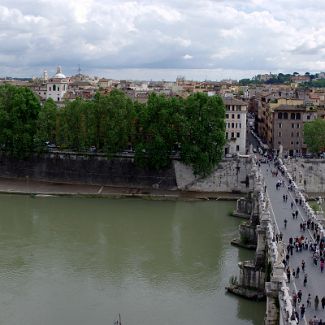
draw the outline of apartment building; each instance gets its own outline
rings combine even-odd
[[[297,105],[299,106],[291,105],[281,105],[274,109],[273,116],[273,138],[272,140],[273,148],[277,153],[281,144],[283,147],[283,152],[291,156],[295,155],[304,154],[306,153],[307,149],[306,145],[304,143],[304,135],[303,131],[305,122],[311,121],[317,118],[317,111],[314,106]]]
[[[225,146],[225,154],[236,154],[234,153],[242,154],[246,154],[246,125],[247,103],[243,101],[237,99],[231,98],[225,98],[223,99],[226,109],[226,137],[227,143]]]

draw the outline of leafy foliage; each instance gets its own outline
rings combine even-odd
[[[304,124],[304,140],[307,145],[308,150],[312,152],[317,153],[321,151],[324,151],[325,147],[325,120],[320,119],[316,119],[316,120],[308,122]]]
[[[30,89],[23,87],[18,88],[10,85],[2,85],[0,88],[0,144],[2,149],[8,152],[15,157],[20,158],[25,158],[33,152],[34,142],[34,138],[37,128],[37,121],[40,108],[40,104],[38,99]]]
[[[151,94],[146,104],[131,101],[123,92],[115,90],[106,96],[96,95],[92,101],[78,99],[72,102],[67,102],[63,108],[58,109],[52,100],[47,100],[42,107],[31,91],[26,88],[3,86],[0,90],[0,143],[4,149],[11,152],[16,156],[22,157],[35,151],[41,152],[44,148],[46,141],[52,142],[64,149],[84,152],[93,147],[110,157],[114,154],[131,147],[135,150],[135,163],[142,167],[158,170],[165,168],[170,164],[170,154],[178,154],[184,163],[192,166],[195,174],[205,176],[209,174],[222,158],[225,141],[225,111],[223,103],[220,97],[200,93],[194,94],[185,99]]]
[[[198,93],[190,96],[185,103],[185,122],[183,125],[183,129],[181,141],[181,159],[187,164],[192,165],[194,173],[197,175],[205,176],[209,174],[221,159],[223,154],[223,147],[225,143],[225,109],[221,98],[216,96],[209,97],[205,94]]]
[[[56,138],[56,124],[57,108],[55,103],[52,99],[48,99],[41,108],[39,114],[37,122],[37,128],[35,136],[35,148],[38,152],[42,152],[44,149],[44,144],[47,142],[54,143]]]

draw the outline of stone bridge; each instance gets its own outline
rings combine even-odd
[[[303,234],[305,238],[309,238],[309,242],[314,243],[317,235],[324,239],[324,233],[322,216],[315,214],[280,158],[275,165],[273,163],[260,165],[253,155],[253,166],[250,177],[253,181],[253,189],[246,198],[242,198],[237,201],[237,208],[235,214],[239,216],[248,216],[249,220],[239,227],[240,239],[233,241],[236,245],[250,248],[255,247],[255,260],[239,262],[239,275],[238,279],[234,277],[231,284],[227,287],[227,291],[252,299],[261,300],[266,298],[266,305],[265,324],[269,325],[282,324],[298,324],[299,319],[295,315],[296,310],[301,318],[300,309],[302,305],[306,306],[308,292],[312,298],[319,294],[319,301],[325,294],[325,286],[321,278],[321,272],[312,266],[311,253],[307,250],[290,256],[289,269],[293,270],[300,264],[301,258],[305,258],[308,275],[308,286],[303,286],[303,273],[300,278],[291,277],[291,283],[287,276],[287,269],[284,263],[288,257],[287,246],[290,238],[298,237]],[[319,308],[308,307],[300,323],[307,324],[311,318],[325,319],[325,313]],[[314,222],[316,231],[312,234],[309,230],[301,232],[298,225],[309,219]],[[300,305],[294,303],[293,296],[298,290],[302,290],[303,296]],[[297,210],[299,215],[299,221],[292,220],[292,212]],[[281,188],[276,188],[275,184],[280,181],[282,182]],[[283,195],[288,195],[288,201],[283,200]],[[288,227],[284,225],[284,219],[287,219]]]

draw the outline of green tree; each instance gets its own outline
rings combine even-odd
[[[57,128],[56,135],[57,143],[63,148],[67,148],[73,150],[80,151],[84,151],[89,143],[89,139],[87,131],[86,116],[87,103],[81,99],[77,99],[72,102],[68,102],[65,107],[59,110],[57,116]]]
[[[35,137],[35,145],[36,149],[40,152],[44,150],[44,145],[46,141],[53,143],[56,141],[56,126],[57,108],[55,102],[50,97],[44,104],[41,108],[38,118],[37,123],[37,129]]]
[[[187,97],[185,104],[185,111],[186,121],[184,124],[183,132],[181,141],[181,158],[187,165],[191,165],[195,175],[208,176],[212,171],[222,158],[225,141],[225,109],[222,99],[218,96],[208,97],[206,94],[198,93]]]
[[[325,150],[325,120],[321,119],[316,119],[316,120],[309,122],[305,123],[304,126],[304,141],[307,145],[308,150],[312,152],[317,153]]]
[[[133,126],[132,124],[134,111],[133,108],[133,103],[131,99],[127,97],[124,93],[120,91],[114,90],[109,95],[102,98],[107,111],[106,119],[104,121],[105,134],[104,143],[104,149],[105,153],[109,156],[126,148],[129,143],[131,137]]]
[[[138,164],[142,166],[146,166],[152,169],[160,169],[168,166],[170,162],[170,155],[177,142],[177,133],[179,130],[179,111],[182,105],[182,100],[177,98],[168,98],[168,97],[155,94],[150,94],[147,105],[140,107],[136,110],[137,113],[136,128],[138,132],[135,143],[135,159]]]
[[[34,138],[37,128],[37,120],[40,109],[40,104],[38,99],[32,91],[25,87],[17,87],[9,85],[2,85],[0,88],[0,140],[1,148],[18,158],[24,158],[30,155],[34,149]]]

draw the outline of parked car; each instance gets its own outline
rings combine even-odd
[[[55,151],[59,150],[59,149],[55,143],[51,143],[47,141],[46,144],[48,151]]]

